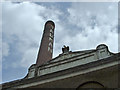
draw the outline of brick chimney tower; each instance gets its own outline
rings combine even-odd
[[[54,31],[55,25],[53,21],[48,21],[45,23],[44,30],[41,42],[40,48],[38,54],[37,61],[36,62],[37,66],[39,66],[52,59],[53,49],[54,34]]]

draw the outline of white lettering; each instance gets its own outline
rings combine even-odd
[[[51,49],[49,45],[48,50],[49,51],[52,53],[52,47]]]
[[[52,30],[54,28],[51,24]]]
[[[53,39],[49,37],[49,41],[52,41],[53,43]]]
[[[53,44],[52,46],[53,42],[53,36],[54,38],[53,33],[53,26],[51,24],[52,29],[50,29],[49,40],[50,41],[48,45],[48,51],[50,51],[52,53],[53,52],[52,47],[53,49]]]
[[[53,38],[53,34],[50,33],[49,35],[52,39]]]
[[[50,51],[50,47],[48,47],[48,51]]]
[[[51,48],[51,52],[52,54],[52,50]]]
[[[49,46],[53,47],[52,46],[52,43],[50,41]]]
[[[50,29],[50,33],[53,33],[53,31],[54,30]]]

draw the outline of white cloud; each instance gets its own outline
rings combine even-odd
[[[33,63],[35,63],[37,56],[39,46],[42,34],[44,27],[45,22],[50,19],[54,21],[54,22],[58,22],[59,20],[59,15],[63,14],[59,12],[59,11],[52,7],[50,8],[48,8],[44,6],[39,5],[32,3],[26,2],[24,3],[17,4],[15,3],[3,3],[3,34],[5,38],[4,43],[2,44],[6,44],[3,46],[6,46],[5,49],[3,47],[4,53],[3,51],[4,55],[8,56],[8,52],[9,50],[8,48],[11,43],[14,46],[17,47],[17,51],[20,53],[22,53],[22,59],[19,63],[15,61],[12,66],[15,67],[19,65],[19,66],[23,67],[27,67],[31,65]],[[16,43],[16,46],[15,45],[14,43]]]
[[[61,49],[63,45],[68,45],[72,51],[79,50],[95,48],[98,44],[103,43],[104,43],[109,46],[109,49],[114,52],[117,52],[117,39],[118,37],[115,26],[117,25],[117,8],[116,4],[107,4],[81,3],[73,3],[71,7],[69,8],[68,9],[68,16],[65,21],[60,18],[61,17],[59,16],[64,17],[65,14],[64,11],[59,11],[59,9],[53,6],[47,7],[44,6],[26,2],[26,3],[15,4],[11,3],[4,3],[3,6],[3,35],[5,35],[6,40],[3,42],[9,47],[10,44],[14,45],[14,42],[16,42],[17,51],[21,53],[22,57],[21,61],[17,62],[16,64],[15,60],[12,65],[14,67],[20,66],[21,67],[29,67],[31,64],[36,62],[39,46],[43,31],[45,22],[50,19],[54,21],[55,23],[55,34],[54,53],[54,57],[61,53]],[[6,52],[10,50],[6,46]],[[8,54],[7,52],[6,57]]]
[[[29,66],[36,62],[38,52],[40,44],[40,41],[43,33],[44,25],[47,20],[53,20],[55,23],[55,29],[54,48],[53,57],[55,57],[59,55],[62,51],[61,49],[63,45],[67,45],[70,46],[70,50],[75,51],[80,51],[80,50],[96,48],[96,46],[102,43],[103,43],[109,46],[109,50],[112,52],[117,52],[118,50],[118,43],[117,22],[118,18],[117,9],[117,3],[99,3],[95,4],[91,2],[87,3],[72,3],[72,5],[67,8],[68,12],[64,11],[63,7],[60,11],[59,9],[56,5],[54,6],[37,5],[37,4],[27,2],[18,4],[16,3],[10,3],[4,2],[2,6],[2,16],[3,14],[2,21],[2,25],[3,29],[2,33],[3,37],[2,47],[3,51],[4,65],[7,61],[7,64],[3,67],[9,71],[9,67],[11,67],[17,69],[17,67],[22,68],[26,68],[26,71],[29,67]],[[20,54],[20,58],[19,56],[13,56],[14,60],[11,59],[11,53],[16,53]],[[11,64],[7,65],[9,61]],[[5,57],[8,57],[7,60]],[[10,60],[8,60],[9,57]],[[17,54],[12,54],[15,55]],[[22,73],[24,72],[19,72]]]
[[[36,51],[38,51],[37,48],[32,48],[28,50],[24,53],[23,58],[20,63],[21,63],[21,66],[24,67],[29,67],[29,65],[31,65],[37,62],[36,61],[35,59],[38,52]]]
[[[118,52],[118,40],[117,25],[118,15],[117,11],[118,7],[117,8],[117,3],[84,3],[78,4],[80,3],[73,3],[72,7],[68,9],[69,15],[68,19],[69,23],[73,24],[81,30],[82,31],[76,34],[78,35],[74,36],[70,36],[72,47],[77,50],[77,48],[84,49],[96,48],[95,47],[95,46],[101,43],[104,43],[109,46],[109,49],[113,52]],[[80,29],[81,27],[82,29],[82,30]],[[71,32],[72,34],[72,29]]]

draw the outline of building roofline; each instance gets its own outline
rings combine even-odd
[[[40,76],[28,79],[21,79],[10,82],[4,83],[2,84],[3,88],[7,88],[14,87],[20,85],[31,83],[41,81],[39,80],[44,80],[55,77],[61,75],[63,75],[71,73],[76,72],[80,70],[84,70],[85,69],[94,67],[109,63],[120,60],[120,52],[112,56],[102,59],[92,62],[82,65],[71,68],[64,70],[56,72],[53,73]]]

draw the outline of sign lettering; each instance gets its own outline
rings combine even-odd
[[[50,29],[49,39],[48,50],[49,51],[52,53],[53,49],[52,51],[53,46],[53,26],[51,24],[52,28],[52,29]]]

